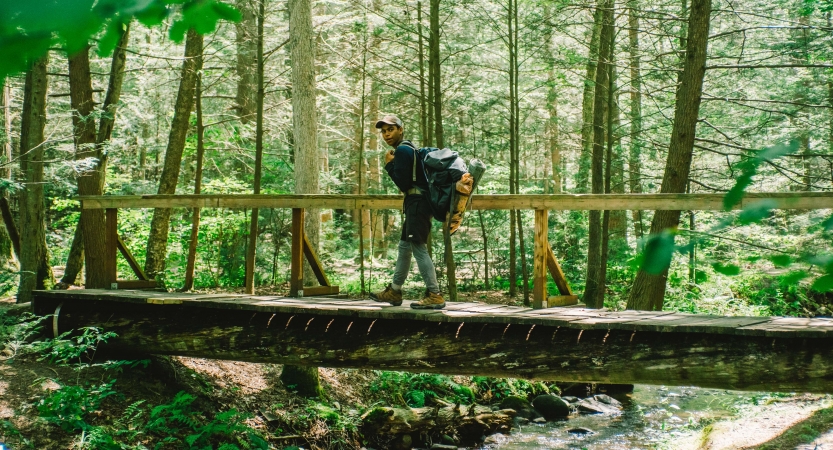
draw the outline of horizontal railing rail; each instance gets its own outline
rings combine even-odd
[[[75,198],[81,202],[83,209],[144,208],[311,208],[356,210],[361,209],[399,209],[402,205],[402,197],[398,195],[310,194],[301,195],[225,194],[221,195],[152,195],[130,196],[82,196]],[[507,194],[473,195],[470,206],[474,210],[701,210],[723,210],[724,193],[710,194],[556,194],[550,195],[528,194]],[[791,193],[746,193],[741,201],[731,209],[741,209],[766,200],[769,207],[776,209],[833,209],[833,192],[795,192]]]

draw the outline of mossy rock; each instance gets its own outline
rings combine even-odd
[[[534,420],[534,419],[542,416],[532,405],[527,399],[517,396],[508,396],[500,404],[500,409],[511,409],[517,412],[517,417],[525,418],[529,420]]]
[[[555,420],[565,418],[570,414],[570,407],[568,403],[558,396],[547,394],[536,396],[532,403],[534,409],[541,413],[546,420]]]

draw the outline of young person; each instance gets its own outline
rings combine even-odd
[[[396,185],[405,195],[403,209],[405,216],[398,248],[398,256],[392,282],[382,291],[370,294],[373,299],[380,302],[388,302],[395,306],[402,305],[402,287],[409,273],[412,256],[416,259],[417,265],[426,285],[425,296],[418,302],[411,303],[411,309],[442,309],[445,305],[444,299],[440,294],[435,269],[426,245],[431,228],[432,213],[427,197],[428,183],[421,161],[415,158],[416,148],[410,141],[404,140],[404,127],[402,122],[396,115],[387,115],[377,122],[376,126],[385,142],[394,149],[385,154],[385,170]]]

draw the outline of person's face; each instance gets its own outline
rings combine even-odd
[[[392,147],[396,147],[402,141],[403,137],[404,129],[396,125],[388,124],[384,124],[380,130],[382,137],[387,144]]]

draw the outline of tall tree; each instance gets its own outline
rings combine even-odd
[[[677,92],[674,119],[667,161],[661,187],[661,193],[685,193],[690,173],[696,127],[699,115],[706,61],[711,9],[711,0],[692,0],[689,19],[684,63]],[[661,310],[663,305],[668,267],[658,273],[649,273],[641,268],[638,272],[629,296],[627,308],[641,310]],[[667,230],[678,227],[681,211],[656,211],[651,225],[650,234],[655,237]]]
[[[2,166],[0,166],[0,177],[6,180],[12,180],[12,166],[13,154],[12,137],[11,90],[9,86],[5,83],[6,79],[0,79],[0,107],[3,111],[2,146]],[[19,255],[19,236],[17,236],[17,228],[12,218],[6,189],[0,191],[0,209],[3,215],[9,214],[9,219],[5,226],[0,226],[0,268],[15,267],[16,263],[15,257]],[[8,231],[11,226],[12,232]]]
[[[246,124],[255,119],[257,100],[257,69],[258,47],[256,5],[261,0],[237,0],[236,6],[241,15],[241,20],[235,24],[235,41],[237,49],[236,56],[237,85],[236,94],[236,108],[242,123]]]
[[[610,67],[612,63],[613,11],[614,0],[606,0],[597,7],[602,10],[602,25],[600,34],[598,67],[596,71],[593,116],[593,148],[591,166],[591,176],[592,194],[604,193],[604,178],[603,171],[607,125],[605,121],[608,111],[608,94],[610,87]],[[607,262],[603,259],[602,248],[602,239],[603,235],[601,215],[600,211],[589,211],[589,229],[588,252],[584,301],[589,308],[603,308],[605,284],[604,276],[605,272],[603,266]]]
[[[264,73],[265,69],[264,48],[265,0],[258,0],[257,26],[256,53],[257,64],[256,75],[256,103],[255,107],[256,115],[256,131],[255,142],[256,146],[255,163],[255,169],[253,187],[254,194],[260,194],[262,174],[264,127],[263,118],[264,98],[265,94],[264,87]],[[245,284],[246,293],[254,294],[254,284],[257,240],[259,232],[259,208],[253,208],[251,212],[249,236],[247,250]]]
[[[53,283],[53,277],[46,240],[46,233],[44,191],[44,160],[45,146],[44,131],[46,120],[46,99],[48,87],[48,77],[47,72],[48,54],[34,62],[26,76],[21,124],[20,155],[21,172],[23,180],[23,189],[21,193],[20,223],[21,235],[20,281],[17,298],[18,303],[30,302],[32,298],[32,291],[36,289],[50,289]]]
[[[318,160],[315,62],[315,37],[313,33],[311,0],[288,0],[291,62],[293,140],[295,147],[295,189],[298,194],[319,194],[319,169]],[[299,394],[306,396],[321,396],[318,368],[287,365],[282,369],[281,380],[285,385],[296,385]],[[306,213],[305,231],[313,248],[317,251],[319,239],[319,218],[317,210],[308,209]]]
[[[576,178],[576,191],[580,193],[588,193],[590,165],[593,148],[594,128],[594,96],[596,89],[595,84],[597,67],[599,58],[599,47],[604,9],[599,7],[605,0],[600,0],[593,15],[593,23],[588,31],[587,40],[589,44],[586,70],[583,89],[582,104],[581,150],[578,156],[578,170]]]
[[[199,66],[203,49],[203,37],[191,28],[187,34],[185,49],[185,55],[181,71],[181,76],[165,156],[164,163],[157,194],[174,194],[179,177],[180,167],[194,101],[194,94],[196,86],[197,73],[201,70]],[[171,212],[170,208],[159,208],[154,210],[147,246],[145,266],[145,273],[153,279],[164,271],[165,265]]]
[[[638,0],[629,0],[628,7],[628,22],[630,65],[630,142],[628,166],[629,170],[629,187],[630,193],[642,193],[642,150],[643,146],[642,127],[642,108],[641,77],[639,41],[639,28],[640,24],[638,12]],[[644,233],[642,211],[635,209],[632,213],[634,232],[637,239],[641,239]]]
[[[71,105],[73,109],[73,121],[76,161],[91,158],[95,161],[86,172],[78,177],[78,191],[80,195],[102,195],[105,181],[107,157],[103,147],[110,138],[114,126],[118,103],[120,98],[126,62],[126,49],[129,38],[129,23],[120,28],[121,35],[112,57],[107,91],[101,111],[98,129],[92,116],[94,105],[88,49],[69,58],[69,73]],[[75,283],[82,267],[86,264],[87,275],[85,285],[90,288],[98,288],[107,287],[103,278],[104,270],[104,249],[103,245],[104,215],[102,210],[82,210],[74,235],[62,278],[56,286],[64,289]],[[92,226],[87,232],[82,224],[88,218]],[[87,242],[91,243],[90,252],[85,251]]]

